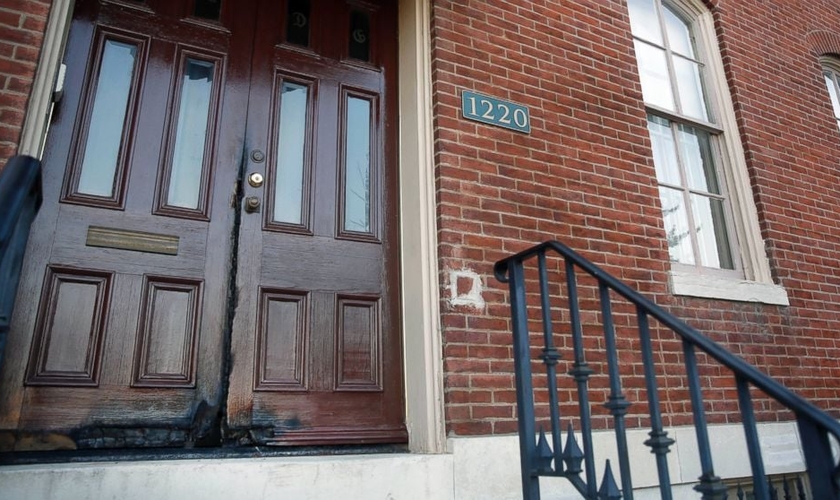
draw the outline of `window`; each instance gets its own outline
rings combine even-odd
[[[840,85],[840,76],[839,78],[840,70],[836,69],[840,67],[840,63],[832,59],[825,59],[822,61],[823,67],[823,72],[830,98],[835,118],[840,128]]]
[[[735,125],[734,113],[725,82],[710,12],[697,0],[628,0],[631,29],[639,71],[671,263],[672,288],[675,294],[788,304],[786,293],[772,283],[757,220],[757,213],[751,196],[744,158]]]
[[[733,257],[731,230],[727,227],[730,217],[729,202],[719,171],[722,163],[718,147],[724,131],[716,123],[705,94],[705,65],[701,62],[690,23],[670,6],[657,0],[629,0],[631,23],[645,103],[648,107],[648,122],[671,261],[682,265],[737,271],[740,267]]]

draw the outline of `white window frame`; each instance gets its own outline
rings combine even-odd
[[[740,140],[735,114],[716,35],[712,14],[699,0],[661,0],[689,21],[696,44],[699,59],[705,63],[705,96],[717,126],[723,131],[718,138],[718,149],[722,158],[719,171],[729,199],[731,218],[730,223],[733,259],[740,259],[741,274],[688,265],[672,264],[670,274],[671,292],[678,295],[783,305],[790,305],[785,289],[773,282],[764,244],[758,221],[758,214],[749,180],[743,147]],[[674,113],[665,114],[659,108],[646,106],[647,110],[665,118]]]
[[[826,73],[830,73],[831,77],[838,100],[840,100],[840,60],[834,57],[826,56],[822,56],[819,60],[823,75]],[[836,107],[829,94],[829,101],[831,104],[834,119],[840,129],[840,106]]]

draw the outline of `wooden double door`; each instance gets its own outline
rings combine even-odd
[[[67,40],[65,94],[56,109],[44,159],[45,202],[32,230],[0,384],[0,450],[238,444],[320,444],[398,442],[405,440],[401,353],[396,179],[395,5],[341,0],[78,0]]]

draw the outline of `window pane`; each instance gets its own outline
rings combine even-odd
[[[673,56],[673,61],[680,97],[680,102],[683,114],[689,116],[705,120],[708,120],[708,115],[700,78],[700,68],[699,64],[682,58],[678,56]]]
[[[214,68],[214,64],[210,62],[186,59],[182,83],[178,119],[167,201],[167,205],[194,209],[198,208],[202,174],[204,164],[206,140],[208,133],[209,114]]]
[[[302,224],[302,218],[306,131],[308,127],[307,114],[308,86],[284,82],[281,87],[278,142],[277,149],[274,214],[274,220],[281,223]]]
[[[371,117],[371,104],[369,100],[353,97],[348,97],[347,108],[345,145],[346,149],[345,168],[345,190],[344,194],[345,202],[345,215],[344,229],[349,231],[366,232],[371,232],[370,221],[370,204],[371,198],[370,185],[370,139]]]
[[[96,85],[93,108],[90,120],[78,188],[78,193],[108,197],[113,196],[115,175],[127,113],[127,109],[132,83],[136,54],[136,46],[108,39],[105,43],[100,70]]]
[[[213,20],[219,20],[222,0],[196,0],[195,3],[194,15],[201,18]]]
[[[362,61],[370,61],[370,22],[368,14],[363,12],[354,10],[350,16],[350,29],[349,52],[350,57]]]
[[[692,197],[692,206],[700,255],[700,261],[703,266],[727,269],[734,269],[730,247],[725,224],[723,201],[695,194]]]
[[[663,12],[668,39],[669,46],[672,51],[690,58],[695,58],[689,27],[680,17],[669,8],[663,5]]]
[[[680,124],[678,131],[680,153],[686,172],[687,179],[690,189],[698,190],[716,194],[721,194],[711,148],[711,138],[707,132]]]
[[[671,261],[688,264],[694,264],[695,262],[692,248],[691,237],[683,194],[681,191],[667,188],[660,186],[660,195],[667,240]]]
[[[289,0],[288,4],[287,19],[287,41],[290,43],[307,47],[309,46],[310,16],[310,2],[307,0]]]
[[[628,4],[632,35],[660,45],[663,43],[659,24],[657,18],[653,0],[628,0]]]
[[[640,73],[641,84],[645,103],[662,107],[674,111],[674,103],[668,71],[665,51],[636,40],[635,45],[635,50]]]
[[[833,73],[829,72],[824,72],[825,81],[827,86],[835,116],[836,118],[840,119],[840,100],[838,97],[837,88],[833,77]]]
[[[663,118],[652,115],[648,115],[648,127],[652,144],[654,163],[658,181],[663,183],[680,186],[681,182],[677,157],[677,152],[672,130],[669,121]]]

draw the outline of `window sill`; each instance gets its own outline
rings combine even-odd
[[[753,302],[776,305],[789,306],[788,294],[783,287],[775,284],[724,277],[682,272],[671,270],[670,275],[670,282],[671,290],[674,295],[747,302]]]

